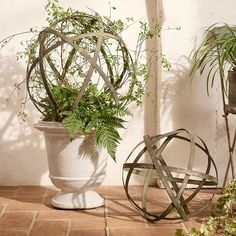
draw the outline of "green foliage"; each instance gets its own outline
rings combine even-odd
[[[185,236],[184,231],[183,230],[178,228],[177,230],[176,228],[175,236]]]
[[[119,134],[115,128],[114,129],[113,124],[108,125],[106,122],[104,126],[99,126],[99,129],[96,130],[96,143],[100,146],[106,148],[111,157],[115,160],[115,155],[117,146],[119,142],[120,139],[121,141],[121,138]]]
[[[161,57],[162,61],[162,65],[164,69],[165,68],[169,70],[171,68],[171,64],[170,63],[165,57],[166,56],[162,54]]]
[[[53,86],[51,89],[52,93],[58,104],[58,109],[57,113],[59,114],[58,120],[62,121],[64,125],[68,130],[72,138],[76,136],[79,133],[89,133],[95,130],[95,138],[98,145],[107,149],[110,156],[115,160],[115,153],[118,145],[121,138],[117,130],[117,129],[125,127],[123,125],[124,121],[121,117],[132,115],[127,108],[114,106],[112,103],[112,98],[109,93],[99,92],[96,86],[90,83],[77,107],[73,109],[74,101],[76,98],[80,87],[72,86],[63,87],[61,86]],[[41,100],[41,106],[44,107],[45,114],[44,115],[44,120],[53,120],[53,112],[51,108],[49,98],[47,97]]]
[[[176,236],[214,236],[215,234],[219,235],[230,236],[236,235],[236,214],[232,209],[232,203],[236,201],[236,181],[234,180],[224,189],[223,194],[224,195],[220,197],[215,205],[215,208],[211,215],[201,226],[199,230],[194,227],[190,229],[189,233],[184,233],[183,229],[177,229],[175,235]]]
[[[200,233],[202,233],[198,235],[203,235],[207,236],[214,235],[217,230],[217,229],[220,225],[219,226],[220,221],[219,223],[219,218],[217,217],[210,217],[207,221],[202,224],[200,228]],[[197,230],[196,231],[197,233]]]
[[[212,24],[206,31],[206,36],[202,43],[191,52],[190,59],[192,63],[190,75],[193,79],[193,75],[198,71],[199,71],[201,75],[204,71],[207,71],[206,81],[207,87],[207,92],[209,95],[209,88],[213,87],[214,83],[215,77],[218,73],[226,83],[227,79],[224,72],[236,66],[236,25],[220,24]]]
[[[57,21],[62,18],[70,17],[73,11],[72,8],[69,8],[65,9],[59,5],[59,1],[57,0],[48,0],[46,5],[45,8],[46,11],[48,16],[46,19],[49,24],[50,25],[54,24]]]

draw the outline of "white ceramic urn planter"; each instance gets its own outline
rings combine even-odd
[[[70,137],[66,129],[58,122],[45,122],[41,121],[33,126],[44,133],[49,167],[49,176],[54,185],[61,190],[52,200],[52,205],[58,208],[67,209],[86,209],[98,207],[104,205],[104,199],[99,194],[94,191],[104,181],[107,162],[107,154],[105,150],[100,148],[95,145],[94,133],[92,133],[88,136],[80,135],[71,141]]]

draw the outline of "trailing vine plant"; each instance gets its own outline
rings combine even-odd
[[[230,182],[230,184],[224,189],[223,194],[224,195],[219,198],[214,206],[211,216],[207,219],[205,221],[201,226],[199,230],[194,227],[191,228],[188,233],[183,233],[185,232],[181,229],[177,229],[175,235],[176,236],[212,236],[217,235],[232,236],[236,235],[236,214],[233,208],[234,207],[232,207],[236,200],[236,181],[234,180]]]
[[[70,8],[66,9],[60,6],[58,0],[48,0],[45,8],[48,16],[46,20],[49,25],[40,30],[32,29],[28,32],[24,32],[20,34],[30,33],[34,35],[23,44],[24,50],[17,54],[18,59],[25,60],[27,64],[26,79],[21,83],[16,85],[16,89],[26,83],[28,94],[24,100],[30,99],[42,115],[42,120],[61,122],[68,130],[72,138],[79,133],[88,134],[95,129],[95,139],[98,146],[106,148],[110,156],[115,160],[117,147],[121,139],[118,129],[124,127],[125,117],[133,114],[128,110],[129,103],[141,104],[152,61],[145,62],[145,55],[144,44],[147,39],[159,36],[160,28],[156,21],[150,29],[146,22],[141,21],[135,22],[132,17],[128,17],[125,21],[112,19],[111,16],[101,16],[96,12],[88,13],[74,10]],[[135,23],[139,23],[139,30],[135,50],[129,50],[121,37],[121,33]],[[19,34],[15,34],[1,41],[0,48],[5,46],[10,40]],[[164,67],[169,68],[170,64],[164,57],[162,63]],[[97,57],[96,63],[91,67],[93,57]],[[26,114],[22,111],[21,115],[25,118]],[[115,11],[115,6],[110,8]],[[156,61],[156,56],[151,60]]]

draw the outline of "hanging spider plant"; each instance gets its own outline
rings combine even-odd
[[[192,64],[190,71],[190,76],[192,80],[194,74],[198,71],[202,74],[207,71],[206,81],[207,93],[209,96],[209,88],[213,87],[216,76],[218,75],[222,78],[224,91],[228,80],[226,71],[236,71],[236,25],[229,25],[225,23],[217,23],[212,25],[207,29],[205,33],[205,37],[201,44],[191,52],[190,57]]]

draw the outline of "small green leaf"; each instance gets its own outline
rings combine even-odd
[[[175,236],[186,236],[186,235],[183,230],[184,229],[177,229],[175,233]]]

